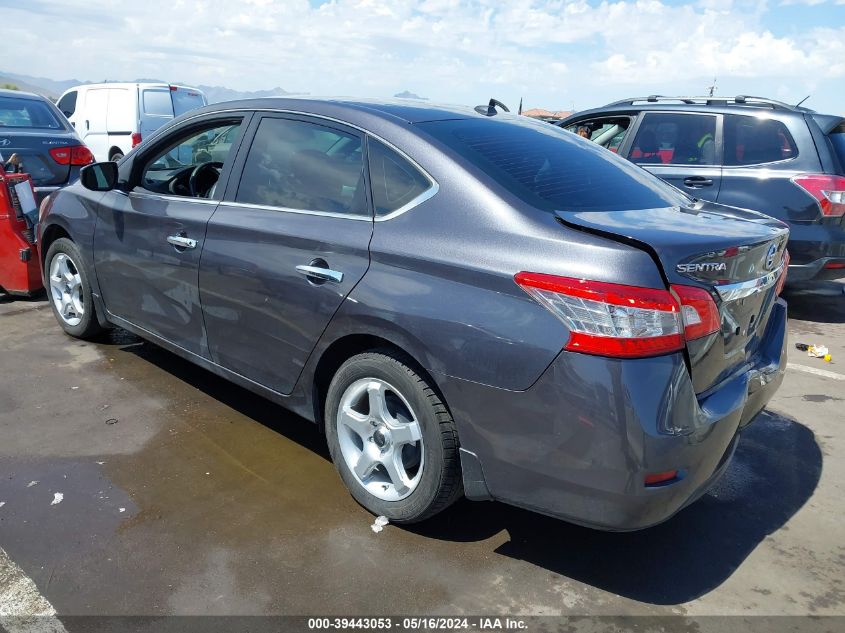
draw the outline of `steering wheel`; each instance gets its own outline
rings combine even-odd
[[[218,161],[209,161],[198,164],[192,171],[188,180],[188,188],[192,197],[198,197],[199,193],[197,186],[200,176],[212,170],[216,173],[214,174],[219,177],[220,171],[222,169],[223,163]]]

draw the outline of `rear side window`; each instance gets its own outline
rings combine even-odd
[[[413,165],[403,157],[377,140],[370,138],[368,145],[370,177],[372,181],[373,197],[376,216],[385,216],[398,210],[413,201],[433,187],[433,183]]]
[[[77,100],[77,91],[74,90],[64,95],[60,100],[57,105],[60,111],[67,117],[71,117],[75,112]]]
[[[236,198],[237,202],[290,209],[356,215],[369,215],[363,176],[363,157],[361,139],[356,135],[304,121],[276,118],[264,118],[260,124],[247,156]]]
[[[417,125],[485,173],[510,192],[535,207],[550,211],[608,211],[658,208],[685,204],[690,201],[678,191],[658,178],[594,144],[585,143],[574,135],[556,126],[510,118],[479,118],[421,123]]]
[[[631,117],[616,117],[584,120],[566,127],[565,129],[595,142],[613,152],[617,152],[626,135],[631,122]]]
[[[845,121],[827,135],[837,157],[841,169],[845,170]]]
[[[780,121],[750,116],[726,115],[724,123],[724,166],[739,166],[775,162],[796,157],[798,152],[795,143],[786,126]]]
[[[29,98],[5,97],[0,97],[0,128],[30,128],[53,129],[63,129],[63,125],[58,120],[48,105],[41,101]]]
[[[706,165],[716,165],[715,146],[716,116],[706,115],[651,112],[645,114],[633,143],[629,159],[639,164]]]
[[[165,116],[172,117],[174,113],[170,94],[170,90],[143,90],[142,94],[143,108],[145,114],[155,116]]]

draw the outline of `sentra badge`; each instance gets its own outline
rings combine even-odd
[[[703,263],[677,264],[676,268],[677,272],[682,273],[717,272],[726,270],[726,264],[723,262],[705,262]]]

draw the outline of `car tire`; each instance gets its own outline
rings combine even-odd
[[[89,339],[100,333],[102,329],[97,318],[88,275],[82,263],[83,257],[76,244],[68,238],[59,238],[51,244],[45,259],[45,287],[54,314],[59,324],[66,333],[76,338]]]
[[[463,494],[460,466],[458,434],[451,414],[430,383],[411,367],[411,362],[392,351],[377,350],[353,356],[337,369],[328,389],[324,416],[327,440],[332,459],[343,481],[357,502],[374,514],[384,516],[394,523],[414,523],[429,518],[446,508]]]
[[[111,155],[109,160],[112,162],[117,162],[123,158],[124,154],[121,152],[116,152]]]

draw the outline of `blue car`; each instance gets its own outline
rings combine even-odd
[[[600,529],[635,530],[662,522],[704,493],[727,467],[743,428],[761,411],[781,382],[785,366],[786,303],[778,296],[785,279],[788,228],[768,216],[693,199],[620,157],[560,128],[489,110],[355,100],[265,99],[208,106],[174,120],[117,163],[100,163],[84,168],[79,182],[52,195],[42,211],[38,232],[47,287],[58,324],[72,337],[91,338],[104,328],[122,327],[313,421],[323,430],[339,475],[355,499],[368,510],[402,524],[425,520],[461,497],[505,502]],[[202,139],[231,137],[228,151],[210,157]]]

